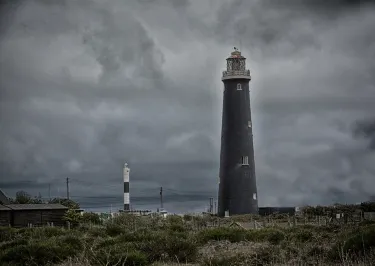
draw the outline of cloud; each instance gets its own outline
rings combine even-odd
[[[325,204],[337,201],[351,202],[365,200],[373,194],[374,152],[370,130],[365,126],[358,130],[367,134],[355,134],[357,121],[373,121],[375,94],[374,65],[375,41],[372,32],[374,8],[370,0],[356,6],[348,1],[282,1],[190,1],[61,1],[57,2],[34,0],[0,7],[9,15],[2,22],[0,45],[0,62],[7,67],[0,70],[0,153],[0,186],[10,195],[21,189],[36,195],[40,192],[46,197],[50,183],[52,196],[65,195],[65,178],[69,176],[71,193],[85,207],[101,206],[106,210],[111,206],[118,208],[122,205],[122,166],[126,160],[131,166],[131,195],[134,206],[157,207],[160,185],[166,189],[166,208],[172,211],[188,211],[206,208],[209,197],[216,196],[219,166],[222,89],[220,78],[226,58],[233,46],[239,46],[248,59],[247,63],[252,73],[251,100],[254,132],[257,180],[261,205],[277,205]]]

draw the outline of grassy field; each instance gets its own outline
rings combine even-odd
[[[101,225],[92,225],[84,224],[68,229],[52,227],[15,229],[11,228],[0,228],[0,265],[58,265],[62,266],[75,265],[190,265],[324,265],[375,265],[375,224],[365,223],[347,226],[331,225],[318,226],[310,225],[300,225],[289,228],[285,226],[250,230],[228,227],[228,222],[220,221],[220,227],[210,228],[204,228],[205,222],[203,218],[171,216],[166,219],[123,215]]]

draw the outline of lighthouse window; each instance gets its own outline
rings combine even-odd
[[[237,85],[237,90],[242,90],[241,85],[239,82]]]
[[[249,165],[248,156],[242,156],[242,165]]]

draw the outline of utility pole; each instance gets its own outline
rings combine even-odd
[[[210,213],[213,214],[213,202],[214,200],[212,196],[210,199]]]
[[[51,184],[49,184],[49,192],[48,190],[49,196],[49,201],[51,201]]]
[[[160,189],[160,208],[163,209],[163,190],[161,186]]]
[[[67,192],[67,198],[69,201],[69,179],[67,176],[66,180]]]

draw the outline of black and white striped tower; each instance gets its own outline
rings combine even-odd
[[[123,170],[124,186],[124,211],[130,211],[130,202],[129,185],[129,180],[130,168],[129,168],[127,163],[125,163],[124,166]]]
[[[218,215],[222,217],[229,215],[258,213],[258,205],[255,169],[253,139],[250,100],[249,82],[251,81],[250,70],[246,69],[246,58],[242,56],[240,52],[236,48],[227,59],[227,69],[223,73],[222,80],[224,84],[222,123],[221,147],[220,162],[220,173],[218,207]]]

